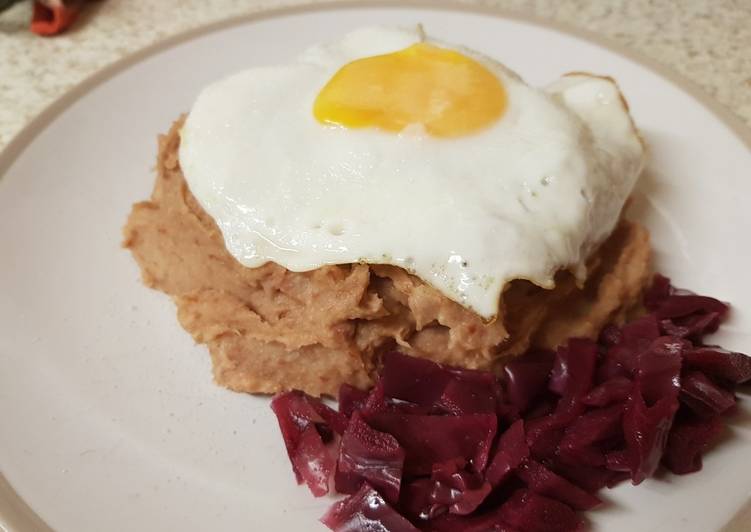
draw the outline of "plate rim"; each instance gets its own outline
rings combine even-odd
[[[738,116],[710,95],[696,83],[656,60],[600,34],[562,22],[504,7],[460,4],[453,0],[307,0],[300,4],[266,8],[247,13],[234,15],[182,31],[141,48],[105,66],[81,80],[56,99],[49,103],[12,137],[10,141],[0,153],[0,184],[11,166],[43,130],[69,107],[100,85],[130,67],[156,54],[205,35],[250,23],[285,16],[316,12],[381,8],[398,9],[418,9],[460,12],[525,23],[560,32],[583,40],[620,55],[648,69],[688,94],[722,123],[744,144],[751,150],[751,128]],[[0,530],[7,532],[37,531],[52,532],[52,528],[16,492],[0,470]],[[720,531],[724,532],[740,532],[744,523],[751,519],[751,498],[730,518]]]

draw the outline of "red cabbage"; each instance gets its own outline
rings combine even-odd
[[[385,396],[391,398],[409,402],[428,407],[432,406],[437,402],[452,375],[441,366],[427,359],[412,357],[396,352],[389,352],[384,355],[381,377]]]
[[[716,346],[698,346],[684,353],[684,363],[689,367],[700,371],[709,376],[718,378],[732,384],[741,384],[751,380],[751,357],[735,352],[731,352]]]
[[[393,503],[398,502],[405,453],[393,436],[373,429],[364,422],[359,412],[355,412],[341,440],[339,457],[335,478],[335,488],[340,493],[355,493],[364,480],[379,491],[388,502]]]
[[[603,407],[615,403],[622,403],[627,399],[633,387],[633,382],[629,379],[625,377],[615,377],[604,382],[590,390],[588,394],[582,399],[582,403],[588,406],[597,407]]]
[[[709,418],[715,417],[731,409],[736,404],[735,397],[733,393],[718,386],[700,371],[688,371],[682,375],[682,384],[680,392],[680,398],[681,402],[689,407],[700,417]]]
[[[460,516],[451,514],[447,514],[437,518],[431,522],[429,528],[425,528],[430,532],[524,532],[501,521],[499,509],[494,511],[475,516]]]
[[[437,406],[447,413],[454,415],[459,415],[481,413],[496,413],[499,394],[497,381],[492,374],[485,373],[490,379],[481,380],[473,378],[455,376],[448,381],[440,397],[437,402]]]
[[[622,332],[621,328],[613,324],[609,324],[601,330],[597,340],[598,344],[605,347],[609,347],[617,344],[621,342],[623,338]]]
[[[645,294],[644,302],[647,309],[653,313],[658,319],[671,318],[678,318],[694,314],[701,314],[718,313],[721,318],[725,316],[729,308],[727,304],[710,297],[697,295],[689,291],[676,289],[672,287],[668,278],[658,274],[654,276],[652,287]]]
[[[659,337],[652,342],[648,349],[639,354],[637,376],[636,382],[640,393],[648,407],[661,400],[666,399],[675,400],[680,390],[680,375],[682,363],[682,355],[690,345],[683,340],[671,337]]]
[[[659,322],[662,332],[666,335],[689,339],[700,342],[703,336],[716,331],[720,323],[726,316],[729,309],[728,305],[714,298],[704,296],[700,296],[688,291],[675,289],[671,287],[668,279],[661,276],[656,277],[652,288],[647,294],[645,301],[646,307],[652,312]]]
[[[567,416],[564,418],[554,415],[550,415],[543,418],[536,419],[528,421],[527,440],[530,450],[530,455],[539,460],[543,460],[552,459],[557,453],[559,444],[564,435],[565,427],[574,416]]]
[[[407,474],[414,475],[426,475],[431,473],[433,464],[461,457],[470,463],[475,471],[483,472],[487,463],[489,450],[496,432],[497,422],[496,416],[492,414],[475,414],[460,416],[416,415],[388,412],[379,412],[366,415],[366,421],[376,429],[393,435],[406,452],[404,467]]]
[[[560,476],[551,471],[543,465],[533,460],[526,460],[517,471],[517,475],[533,492],[549,497],[566,504],[577,510],[589,510],[602,503],[599,499]]]
[[[472,382],[479,386],[496,386],[499,384],[495,375],[489,371],[465,368],[448,366],[442,366],[453,378],[457,378],[465,381]]]
[[[612,406],[587,412],[574,420],[565,430],[558,447],[558,455],[561,461],[573,465],[605,466],[605,453],[595,445],[603,441],[622,440],[622,428],[623,404],[617,404]]]
[[[525,532],[573,532],[583,529],[583,522],[571,508],[565,504],[538,494],[526,489],[522,489],[517,491],[504,503],[499,512],[500,519],[513,527]]]
[[[659,319],[674,319],[699,314],[717,314],[719,318],[723,318],[729,309],[728,305],[714,298],[687,293],[685,294],[674,294],[661,301],[654,311],[655,316]]]
[[[554,413],[558,406],[560,398],[551,392],[546,392],[545,394],[537,398],[535,401],[523,416],[526,421],[531,421],[548,416]],[[511,421],[515,421],[520,418],[518,416]]]
[[[385,355],[381,380],[385,397],[394,400],[411,403],[417,407],[412,413],[446,413],[455,415],[496,412],[500,389],[496,377],[488,372],[444,367],[427,360],[410,357],[397,352],[390,352]]]
[[[329,491],[329,480],[335,465],[333,451],[324,441],[320,431],[328,432],[329,428],[321,413],[325,413],[328,420],[335,420],[338,413],[330,409],[319,400],[311,397],[299,391],[291,391],[277,396],[272,400],[271,407],[276,414],[285,444],[298,484],[304,481],[315,497],[324,496]]]
[[[380,493],[364,482],[359,490],[345,499],[334,504],[321,519],[321,522],[335,532],[360,532],[364,531],[381,532],[419,532],[418,529],[386,502]]]
[[[504,368],[504,380],[507,396],[512,405],[516,407],[519,412],[524,412],[529,406],[541,393],[547,389],[547,384],[553,365],[555,355],[552,351],[536,350],[528,353],[507,363]]]
[[[325,425],[339,435],[342,435],[346,429],[348,424],[347,416],[327,406],[320,400],[307,396],[314,409],[323,420]]]
[[[626,445],[627,466],[634,484],[639,484],[648,477],[653,475],[659,465],[678,404],[675,398],[667,397],[658,401],[652,406],[648,408],[637,386],[626,404],[623,419],[623,428]]]
[[[653,279],[651,284],[646,291],[643,298],[644,305],[648,310],[653,311],[658,308],[661,303],[667,299],[674,290],[672,286],[669,278],[658,273],[653,276]]]
[[[381,377],[369,393],[344,385],[340,391],[340,413],[301,392],[282,393],[272,401],[297,481],[306,482],[315,496],[326,493],[333,470],[336,490],[352,495],[329,510],[322,521],[335,530],[384,532],[421,529],[436,532],[482,532],[573,531],[584,525],[574,510],[587,510],[601,503],[594,493],[629,478],[636,485],[654,473],[660,464],[679,475],[701,469],[703,453],[718,439],[723,427],[720,416],[735,406],[734,387],[751,379],[751,358],[700,343],[704,335],[715,330],[729,310],[723,302],[672,288],[667,278],[656,276],[643,301],[650,313],[621,327],[610,325],[601,330],[597,341],[573,338],[555,352],[534,350],[507,363],[499,380],[490,372],[453,368],[394,352],[384,355]],[[339,458],[334,469],[334,450],[339,444]]]
[[[707,314],[700,314],[692,315],[682,318],[661,320],[660,325],[664,334],[680,338],[684,338],[700,342],[704,335],[715,332],[718,328],[722,318],[720,314],[716,312],[712,312]]]
[[[422,523],[431,520],[431,526],[433,521],[440,516],[448,513],[448,508],[444,505],[432,503],[431,496],[435,482],[429,477],[422,477],[406,482],[402,485],[399,505],[399,509],[403,515],[419,525]]]
[[[652,315],[648,315],[626,324],[620,329],[620,333],[615,341],[606,347],[602,360],[596,371],[597,382],[601,383],[605,381],[617,378],[633,378],[638,368],[639,355],[649,347],[653,340],[660,336],[660,330],[656,318]]]
[[[627,480],[631,478],[630,472],[624,471],[619,472],[617,471],[611,471],[611,476],[608,480],[606,485],[608,488],[612,488],[622,482]]]
[[[631,478],[631,465],[632,461],[628,450],[619,450],[606,453],[606,466],[610,471],[628,473],[628,478]]]
[[[606,486],[610,486],[622,480],[629,478],[627,472],[623,478],[622,473],[613,471],[602,467],[589,466],[581,464],[571,465],[566,464],[556,460],[551,467],[555,472],[591,493],[594,493]]]
[[[649,349],[639,354],[637,379],[631,394],[625,405],[623,420],[623,430],[632,482],[637,485],[654,473],[660,462],[678,404],[677,398],[680,388],[680,373],[683,353],[687,345],[685,341],[669,337],[660,337],[652,342]]]
[[[656,316],[652,314],[648,314],[623,325],[620,330],[621,342],[629,345],[632,349],[639,350],[647,345],[660,336],[660,328]]]
[[[712,444],[718,440],[723,431],[723,425],[718,416],[704,419],[691,418],[678,420],[671,431],[663,459],[663,464],[671,471],[676,474],[687,474],[700,470],[702,466],[701,456]]]
[[[523,420],[518,420],[509,427],[506,431],[501,434],[495,453],[486,471],[486,478],[492,486],[496,486],[505,480],[509,475],[515,471],[524,460],[528,457],[530,452],[526,440]]]
[[[340,386],[338,398],[340,412],[349,418],[356,410],[360,410],[364,408],[369,395],[368,391],[364,391],[345,383]]]
[[[464,470],[464,460],[449,460],[449,461],[434,465],[431,477],[432,487],[429,499],[431,503],[448,507],[450,514],[466,515],[472,513],[485,499],[491,490],[491,485],[480,475],[472,471]]]
[[[548,384],[549,389],[562,397],[564,402],[578,401],[590,390],[592,386],[597,358],[597,346],[592,340],[573,338],[568,341],[567,345],[558,348]]]

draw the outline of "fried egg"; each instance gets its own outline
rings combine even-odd
[[[191,192],[220,228],[229,252],[244,266],[257,267],[271,261],[294,271],[307,271],[331,264],[365,263],[401,266],[458,303],[489,320],[498,313],[501,291],[510,280],[524,279],[552,289],[556,272],[567,268],[584,280],[586,259],[612,231],[644,163],[644,148],[615,81],[586,74],[568,75],[544,89],[530,87],[504,65],[477,52],[424,37],[420,31],[381,27],[359,29],[332,43],[311,47],[290,64],[249,69],[214,83],[201,91],[182,128],[179,161]]]

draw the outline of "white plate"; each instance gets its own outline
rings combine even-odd
[[[747,144],[699,100],[643,64],[586,39],[545,26],[484,13],[433,8],[337,8],[288,11],[253,19],[244,19],[178,38],[122,63],[76,89],[28,128],[0,159],[0,329],[0,469],[20,497],[0,485],[5,527],[34,528],[22,499],[51,527],[61,531],[324,530],[316,521],[330,500],[315,500],[295,482],[267,399],[228,392],[212,384],[208,354],[177,325],[173,305],[165,296],[141,286],[135,261],[120,246],[120,229],[133,202],[147,197],[152,185],[156,135],[189,106],[203,84],[247,66],[287,61],[308,45],[364,24],[424,24],[430,34],[482,50],[505,61],[533,84],[542,84],[568,69],[608,73],[618,78],[652,149],[652,159],[634,210],[652,230],[659,268],[681,284],[734,302],[736,312],[718,340],[731,348],[751,350],[751,283],[748,241],[751,156]],[[705,532],[721,528],[745,504],[751,490],[751,434],[747,407],[731,421],[733,435],[706,458],[704,470],[697,475],[648,481],[638,488],[623,486],[604,494],[613,504],[591,515],[607,531],[674,530]]]

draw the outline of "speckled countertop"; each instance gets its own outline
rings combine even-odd
[[[284,5],[316,3],[316,0],[106,0],[90,4],[68,34],[52,38],[37,37],[28,31],[32,3],[27,0],[0,14],[0,150],[40,111],[70,88],[97,70],[130,53],[178,32],[232,16]],[[483,5],[544,17],[591,31],[639,52],[670,67],[695,83],[751,126],[751,0],[457,0],[457,3]]]

